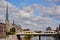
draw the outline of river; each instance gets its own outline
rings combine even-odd
[[[57,39],[51,36],[41,36],[41,40],[60,40],[58,39]],[[37,36],[32,38],[30,39],[32,40],[39,40],[39,37]],[[24,40],[23,38],[22,40]]]
[[[60,40],[60,39],[59,39],[55,37],[55,38],[51,36],[41,36],[41,38],[40,36],[41,40]],[[12,40],[16,40],[16,35],[11,36],[11,34],[8,38],[7,36],[7,40]],[[39,37],[37,36],[33,37],[32,36],[31,40],[39,40]],[[20,36],[21,38],[21,40],[25,40],[24,37],[25,36]],[[6,40],[6,38],[2,39],[0,39],[1,40]],[[13,39],[11,39],[11,38],[12,38]]]
[[[41,36],[41,40],[55,40],[55,38],[50,36]],[[39,37],[38,36],[31,39],[32,40],[39,40]]]

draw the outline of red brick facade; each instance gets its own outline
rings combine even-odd
[[[4,23],[0,23],[0,37],[4,37],[6,33],[6,25]]]

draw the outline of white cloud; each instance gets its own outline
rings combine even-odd
[[[11,4],[9,2],[8,5],[9,5],[9,18],[11,22],[11,20],[15,20],[17,24],[21,24],[23,28],[30,28],[30,29],[34,29],[35,28],[36,31],[36,28],[39,28],[40,31],[40,28],[43,28],[43,29],[46,28],[47,26],[51,26],[52,27],[53,26],[53,28],[56,27],[58,24],[55,23],[51,21],[53,20],[53,17],[52,18],[49,18],[48,16],[54,16],[55,18],[60,18],[60,17],[57,16],[55,15],[60,15],[59,9],[60,10],[60,6],[57,6],[57,14],[56,13],[54,13],[56,11],[54,10],[55,8],[54,7],[49,8],[38,4],[34,4],[26,7],[25,6],[23,10],[18,9],[17,7]],[[0,12],[0,15],[3,15],[4,13],[6,13],[6,1],[2,1],[1,3],[3,2],[3,4],[0,4],[1,6],[0,6],[0,10],[1,12]],[[36,11],[40,12],[40,15],[36,17],[36,16],[34,16],[34,13]],[[2,8],[1,7],[2,6]],[[4,17],[4,18],[6,18]],[[3,14],[2,13],[3,13]],[[4,15],[5,16],[5,15]],[[2,17],[1,17],[2,18]],[[58,22],[57,22],[58,23]]]
[[[46,0],[44,1],[51,2],[60,2],[60,0]]]
[[[20,12],[21,16],[26,17],[31,17],[31,14],[27,12],[25,12],[24,10]]]
[[[56,23],[52,21],[54,20],[52,19],[60,19],[60,13],[59,12],[60,8],[57,6],[50,7],[48,7],[36,4],[36,6],[32,5],[28,7],[34,11],[37,9],[38,9],[38,12],[39,10],[41,15],[39,17],[31,18],[34,20],[31,20],[33,25],[33,23],[36,23],[38,27],[42,27],[46,26],[44,27],[50,26],[53,28],[57,26],[58,25],[60,25]],[[33,10],[34,7],[35,10]],[[56,7],[56,11],[55,8],[55,7]],[[49,17],[50,15],[50,19]],[[28,8],[28,10],[29,10],[29,9]],[[33,11],[33,13],[34,13],[34,12]],[[52,27],[52,26],[53,26],[54,27]]]
[[[46,8],[46,9],[45,8],[40,12],[43,13],[42,16],[46,17],[45,16],[49,16],[53,18],[60,19],[59,15],[60,16],[60,6],[52,7],[51,8]],[[45,10],[44,10],[45,9]]]

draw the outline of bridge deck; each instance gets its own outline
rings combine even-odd
[[[16,35],[56,35],[58,33],[16,33]]]

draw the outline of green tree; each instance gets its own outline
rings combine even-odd
[[[16,30],[15,27],[12,27],[10,30],[10,34],[13,34],[11,35],[15,34]]]
[[[34,35],[25,35],[24,40],[30,40],[33,36]]]

